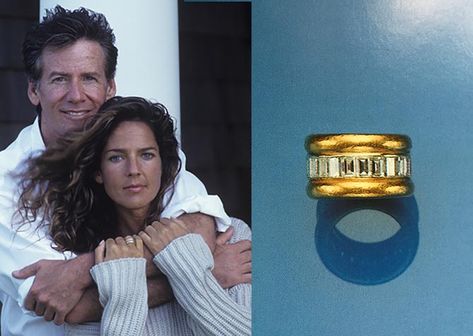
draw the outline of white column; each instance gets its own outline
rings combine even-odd
[[[85,7],[105,15],[115,34],[118,51],[118,61],[116,77],[117,87],[117,95],[126,96],[139,96],[157,101],[165,105],[176,120],[178,137],[180,138],[180,107],[179,74],[178,25],[178,5],[177,0],[145,0],[127,1],[125,7],[123,1],[109,0],[40,0],[40,19],[45,15],[45,9],[53,8],[57,4],[68,9],[74,9],[80,7]]]

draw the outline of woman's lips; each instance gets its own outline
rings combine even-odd
[[[133,184],[135,185],[131,185],[124,187],[124,189],[132,192],[137,192],[141,191],[145,187],[144,185],[136,184],[137,185]]]

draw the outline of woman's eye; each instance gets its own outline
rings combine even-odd
[[[122,160],[123,158],[122,156],[118,155],[114,155],[112,156],[111,156],[107,159],[111,162],[118,162]]]
[[[148,160],[150,160],[154,158],[155,156],[155,154],[154,153],[146,152],[142,154],[143,159]]]

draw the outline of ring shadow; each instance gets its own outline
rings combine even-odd
[[[388,282],[402,274],[412,262],[416,254],[419,242],[419,233],[418,226],[419,216],[417,203],[414,196],[409,197],[380,199],[320,199],[317,204],[317,222],[315,232],[315,240],[316,250],[326,268],[339,278],[349,282],[361,285],[376,285]],[[378,210],[391,216],[399,223],[400,229],[391,237],[383,241],[372,243],[367,243],[353,240],[342,233],[336,228],[337,223],[344,217],[353,212],[366,209]]]

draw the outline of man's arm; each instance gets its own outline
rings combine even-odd
[[[173,301],[174,297],[172,290],[166,277],[154,264],[152,260],[153,256],[147,248],[144,248],[144,256],[146,260],[146,268],[148,295],[148,306],[151,308]],[[66,317],[66,322],[75,324],[96,321],[100,321],[102,315],[103,309],[99,301],[99,297],[95,282],[93,286],[88,288],[78,303]]]
[[[95,286],[87,289],[77,305],[73,309],[66,317],[65,321],[68,323],[75,324],[83,323],[87,322],[100,321],[103,311],[103,309],[99,301],[99,296],[97,288]],[[148,306],[152,308],[172,301],[174,297],[172,290],[167,279],[164,275],[163,275],[147,279],[148,297]]]
[[[84,292],[93,282],[89,272],[90,268],[94,265],[94,253],[88,253],[66,261],[54,260],[41,260],[20,270],[13,272],[13,276],[19,279],[25,279],[32,276],[36,276],[32,286],[24,302],[24,307],[29,310],[34,311],[39,316],[43,316],[48,321],[54,321],[54,323],[59,325],[64,323],[66,315],[71,311],[81,298]]]
[[[167,193],[165,196],[165,201],[169,201],[162,214],[164,218],[177,217],[185,222],[191,232],[201,234],[214,256],[214,268],[213,273],[218,282],[223,288],[227,288],[238,283],[245,283],[251,282],[251,242],[239,242],[235,244],[226,243],[230,238],[226,235],[222,236],[223,242],[216,247],[215,242],[215,221],[220,231],[224,231],[230,227],[231,220],[227,215],[220,200],[217,196],[209,196],[203,183],[195,176],[186,170],[185,166],[186,159],[184,153],[179,149],[179,154],[182,164],[181,168],[175,180],[174,193]],[[203,224],[194,226],[193,221],[203,221]],[[204,213],[213,217],[203,215]],[[185,216],[190,216],[189,220]],[[231,272],[226,271],[231,268]]]
[[[251,285],[242,285],[247,288],[245,294],[237,295],[236,300],[220,286],[210,271],[213,267],[213,257],[200,235],[190,233],[181,221],[176,219],[168,221],[156,222],[146,228],[140,235],[144,243],[155,255],[154,261],[168,276],[180,305],[191,317],[188,321],[193,333],[201,335],[251,335]],[[201,298],[206,298],[203,303]]]
[[[42,260],[14,273],[15,277],[23,279],[36,275],[33,285],[25,301],[25,308],[34,311],[40,316],[44,316],[48,321],[53,319],[56,324],[62,324],[65,320],[69,323],[79,323],[100,320],[102,309],[98,300],[97,292],[93,285],[89,271],[93,264],[93,253],[88,253],[67,261],[60,261]],[[227,288],[237,283],[252,281],[248,277],[248,263],[241,258],[242,250],[238,244],[225,244],[225,240],[219,239],[224,242],[215,250],[215,226],[213,218],[202,214],[183,214],[180,218],[190,227],[193,232],[201,234],[211,249],[218,251],[215,261],[214,273],[222,287]],[[149,307],[155,307],[171,301],[174,297],[168,281],[151,261],[153,257],[149,251],[145,255],[147,262],[148,289]],[[232,272],[227,272],[228,268],[233,268]],[[232,235],[227,233],[228,239]]]
[[[51,260],[41,260],[13,273],[16,278],[25,279],[31,276],[36,276],[32,286],[24,302],[24,308],[33,311],[39,316],[43,316],[47,321],[54,321],[57,325],[62,324],[66,321],[70,323],[79,323],[91,321],[100,321],[102,309],[98,300],[98,294],[89,271],[94,264],[94,253],[90,252],[67,261]],[[166,278],[154,265],[152,261],[153,256],[147,252],[147,263],[153,266],[149,268],[149,280],[148,287],[150,308],[169,302],[173,299],[172,291]]]
[[[241,283],[251,283],[251,276],[252,272],[251,263],[252,258],[251,253],[251,240],[242,240],[232,244],[229,242],[232,237],[234,231],[233,227],[228,228],[226,232],[220,233],[216,238],[216,229],[214,217],[199,213],[193,213],[191,214],[184,214],[179,217],[191,232],[200,234],[211,250],[214,258],[214,268],[212,272],[220,285],[224,288],[229,288]]]
[[[191,232],[201,234],[208,245],[216,253],[214,273],[221,286],[225,288],[231,287],[238,283],[251,282],[251,254],[242,259],[242,251],[248,251],[248,244],[243,246],[241,241],[235,244],[227,244],[232,235],[233,230],[228,231],[220,236],[218,241],[216,240],[215,223],[213,217],[198,213],[192,214],[184,214],[179,217],[186,225]],[[146,271],[147,275],[148,299],[148,304],[150,308],[156,307],[174,300],[174,296],[168,280],[154,264],[152,260],[154,256],[146,247],[144,256],[147,261]],[[79,302],[70,313],[66,316],[66,322],[71,323],[81,323],[100,320],[102,312],[102,308],[99,302],[97,289],[94,287],[88,289]]]
[[[216,240],[216,246],[213,253],[214,261],[214,267],[212,273],[222,288],[230,288],[241,283],[251,283],[252,275],[252,267],[251,240],[246,239],[238,241],[234,243],[230,243],[235,229],[231,227],[225,232],[219,234]]]
[[[61,324],[65,321],[72,323],[77,323],[100,320],[102,311],[98,298],[98,294],[91,277],[89,271],[94,264],[94,253],[86,253],[68,261],[52,260],[41,260],[13,273],[16,278],[25,279],[31,276],[37,276],[24,302],[24,308],[33,311],[39,316],[43,316],[48,321],[53,321],[57,324]],[[166,278],[152,262],[153,256],[148,250],[145,256],[147,260],[147,268],[149,299],[149,307],[155,307],[168,302],[174,298],[171,288]],[[183,215],[190,227],[207,236],[208,241],[215,241],[215,230],[212,218],[204,215],[195,214]]]
[[[230,226],[231,220],[225,212],[223,205],[219,197],[214,195],[208,195],[207,191],[203,183],[193,174],[186,170],[186,159],[184,153],[179,148],[179,155],[182,165],[174,181],[174,188],[165,193],[164,198],[164,203],[166,206],[163,210],[161,217],[166,218],[179,217],[183,214],[199,213],[208,215],[214,218],[219,229],[219,231],[223,231]]]
[[[216,236],[216,226],[215,219],[208,215],[200,213],[187,213],[177,217],[182,220],[190,232],[200,234],[209,247],[212,252],[215,250]]]

